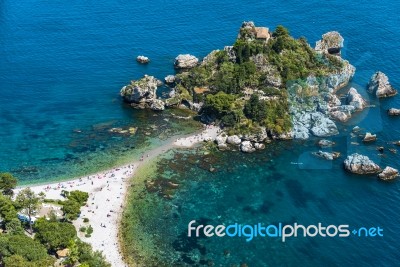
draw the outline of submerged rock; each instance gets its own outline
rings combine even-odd
[[[175,60],[174,64],[176,68],[181,69],[187,69],[195,67],[198,63],[199,62],[198,58],[192,55],[188,54],[181,54],[176,57]]]
[[[394,179],[398,176],[399,172],[398,170],[388,166],[379,174],[378,173],[378,177],[383,180],[390,180]]]
[[[368,91],[371,93],[375,93],[377,97],[388,97],[393,96],[397,94],[397,92],[391,85],[387,76],[383,73],[379,71],[372,75],[368,87]]]
[[[240,147],[242,152],[249,153],[254,152],[255,150],[255,149],[250,141],[244,141],[242,142]]]
[[[329,140],[323,139],[319,141],[318,140],[318,145],[321,147],[325,148],[327,147],[331,147],[335,145],[335,142]]]
[[[400,114],[400,109],[392,108],[391,107],[388,111],[388,115],[393,116],[399,116]]]
[[[347,171],[357,174],[370,174],[377,173],[381,171],[381,168],[375,163],[366,156],[355,153],[353,154],[348,156],[344,162],[344,166]]]
[[[377,140],[376,134],[372,134],[369,132],[368,131],[364,137],[363,142],[373,142]]]
[[[340,158],[340,152],[327,152],[319,151],[317,152],[312,152],[312,154],[318,157],[328,160],[333,160],[338,158],[339,156]]]

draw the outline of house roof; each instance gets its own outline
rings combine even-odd
[[[256,38],[259,39],[268,39],[270,37],[269,30],[268,28],[264,27],[255,27],[256,34]]]
[[[205,92],[209,91],[209,88],[205,87],[194,87],[194,92],[197,94],[203,94]]]

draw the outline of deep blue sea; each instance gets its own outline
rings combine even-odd
[[[121,86],[148,73],[161,78],[174,73],[173,60],[180,53],[190,53],[202,58],[210,51],[233,43],[242,21],[253,20],[257,24],[274,28],[279,24],[287,26],[295,37],[305,36],[312,45],[327,31],[338,30],[345,39],[343,56],[358,68],[352,84],[375,106],[360,114],[344,126],[338,139],[338,149],[344,155],[356,151],[364,153],[381,165],[400,168],[399,156],[386,151],[382,157],[375,150],[376,146],[400,139],[400,119],[386,117],[386,108],[400,106],[400,96],[378,101],[364,91],[371,74],[378,70],[385,72],[395,88],[400,89],[399,49],[400,29],[400,2],[392,1],[215,1],[64,1],[0,0],[0,171],[10,171],[20,178],[22,182],[37,182],[70,177],[120,163],[139,152],[135,150],[146,145],[156,144],[167,127],[179,125],[163,115],[142,111],[135,111],[122,104],[118,94]],[[211,211],[237,206],[236,219],[252,221],[315,223],[346,223],[357,226],[380,226],[384,228],[384,238],[349,240],[329,239],[301,239],[283,244],[266,240],[249,243],[237,241],[222,245],[231,251],[231,265],[245,262],[250,266],[399,266],[398,241],[400,237],[399,182],[383,183],[372,177],[356,177],[345,174],[339,161],[331,164],[310,157],[309,152],[317,149],[313,145],[289,144],[274,144],[263,153],[273,153],[273,164],[255,164],[263,154],[249,156],[237,154],[233,157],[239,164],[232,172],[217,172],[216,178],[224,177],[224,183],[214,182],[212,194],[206,194],[206,189],[195,194],[179,194],[180,203],[190,203],[192,208],[181,216],[175,232],[184,231],[184,224],[193,217],[217,220],[214,216],[231,221],[235,218]],[[350,144],[361,140],[348,138],[348,130],[355,125],[378,134],[378,143],[367,146]],[[135,137],[118,136],[107,133],[111,127],[132,127],[140,127]],[[218,239],[208,245],[209,256],[217,258],[222,255],[218,247]],[[193,209],[203,196],[213,198],[212,204],[199,209]],[[135,58],[141,54],[150,57],[151,63],[144,66],[136,63]],[[227,193],[235,189],[236,203],[227,202],[232,197]],[[239,166],[241,161],[251,161],[247,170]],[[208,184],[201,183],[187,187],[191,190]],[[221,260],[213,259],[220,266],[231,266]],[[149,124],[158,126],[157,131],[151,131]],[[273,207],[258,209],[264,203]],[[280,178],[271,184],[277,172]],[[291,162],[304,163],[297,166]]]

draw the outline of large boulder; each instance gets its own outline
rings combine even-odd
[[[137,80],[133,80],[130,84],[125,86],[121,89],[120,94],[123,98],[125,102],[130,103],[135,105],[132,106],[143,108],[149,108],[153,102],[156,98],[156,94],[157,88],[161,82],[152,76],[145,75],[142,79]]]
[[[175,60],[174,64],[175,68],[182,69],[189,69],[194,67],[198,64],[199,60],[195,56],[188,54],[181,54],[176,57]]]
[[[377,138],[376,134],[372,134],[369,132],[367,132],[364,137],[363,142],[373,142],[377,140]]]
[[[347,104],[352,106],[358,111],[363,110],[368,104],[358,92],[355,88],[352,87],[348,92],[346,98],[346,100]]]
[[[250,141],[244,141],[242,142],[240,147],[242,152],[249,153],[254,152],[255,150],[255,149]]]
[[[368,91],[371,93],[375,93],[377,97],[388,97],[393,96],[397,94],[397,90],[394,89],[389,82],[389,80],[387,76],[383,73],[379,71],[375,73],[374,73],[371,78],[368,87]]]
[[[344,166],[347,171],[357,174],[372,174],[377,173],[381,171],[381,168],[375,163],[366,156],[355,153],[353,154],[348,156],[344,162]]]
[[[150,59],[148,57],[141,55],[140,55],[136,58],[137,62],[138,62],[142,64],[145,64],[150,62]]]
[[[164,79],[166,84],[173,84],[175,82],[176,78],[174,75],[167,75]]]
[[[261,143],[254,143],[254,148],[258,150],[262,150],[265,149],[265,144]]]
[[[399,171],[398,170],[388,166],[379,174],[378,173],[378,177],[383,180],[390,180],[394,179],[399,175]]]
[[[322,35],[322,39],[316,42],[315,50],[318,52],[333,54],[340,54],[340,51],[343,46],[344,40],[340,33],[336,31],[332,31],[326,33]]]
[[[227,133],[222,133],[218,135],[215,139],[215,142],[216,140],[218,146],[223,145],[225,145],[228,137],[226,134]]]
[[[234,135],[230,136],[229,135],[226,141],[228,144],[234,145],[238,145],[241,144],[241,139],[238,137],[240,136]]]
[[[336,120],[341,122],[345,122],[351,118],[351,113],[349,112],[337,110],[330,112],[331,117]]]
[[[391,107],[388,111],[388,115],[393,116],[399,116],[400,114],[400,109],[392,108]]]

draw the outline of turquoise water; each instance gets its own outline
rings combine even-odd
[[[130,207],[141,219],[132,221],[136,230],[131,233],[139,248],[143,244],[152,243],[132,252],[132,258],[148,266],[349,266],[397,266],[399,255],[398,248],[399,230],[398,226],[399,202],[399,182],[387,183],[378,181],[375,176],[362,177],[355,175],[350,175],[343,170],[342,159],[331,162],[310,157],[310,152],[317,149],[315,142],[289,142],[270,143],[265,151],[244,156],[236,151],[204,155],[203,151],[197,152],[193,151],[177,152],[171,157],[166,157],[158,163],[158,174],[149,174],[147,179],[154,182],[155,187],[147,185],[145,192],[133,190],[138,193]],[[260,223],[264,226],[281,224],[324,225],[322,226],[348,224],[350,231],[363,227],[383,227],[383,237],[358,237],[351,234],[348,238],[310,237],[288,238],[284,243],[278,237],[256,237],[248,243],[244,237],[188,237],[188,223],[196,219],[195,225],[229,225],[235,223],[253,225]],[[335,150],[345,155],[347,148],[347,138],[335,138],[336,145]],[[136,253],[147,254],[152,261],[140,260]],[[180,186],[176,189],[170,187],[168,181]]]
[[[124,84],[145,74],[151,74],[161,78],[174,72],[173,60],[179,53],[190,53],[202,58],[211,50],[233,43],[242,20],[253,20],[258,24],[273,28],[280,23],[287,26],[295,37],[305,36],[312,45],[326,31],[337,30],[345,37],[344,57],[357,67],[357,71],[352,83],[366,98],[365,85],[374,71],[381,70],[388,75],[394,87],[400,88],[398,65],[400,54],[397,43],[400,37],[399,3],[390,1],[248,1],[219,1],[211,4],[207,1],[116,1],[112,2],[86,1],[19,1],[1,0],[0,8],[0,171],[12,171],[25,183],[73,176],[116,164],[139,153],[139,147],[158,144],[159,137],[167,127],[181,125],[166,115],[169,122],[151,112],[132,110],[121,103],[118,92]],[[395,266],[400,256],[396,249],[399,232],[399,182],[381,183],[374,178],[353,176],[343,172],[341,164],[343,158],[332,164],[310,157],[309,152],[317,150],[312,141],[307,147],[289,142],[270,145],[266,151],[252,155],[233,153],[222,154],[217,173],[213,174],[183,161],[179,161],[186,174],[175,168],[170,174],[189,181],[172,202],[181,207],[173,229],[168,230],[166,221],[153,220],[158,223],[165,223],[157,234],[168,244],[178,243],[169,250],[179,262],[186,263],[181,243],[185,241],[185,237],[178,238],[190,220],[205,218],[215,223],[234,221],[289,222],[310,223],[323,222],[384,227],[385,237],[373,239],[296,239],[284,244],[274,240],[258,239],[248,244],[240,240],[207,240],[205,259],[211,259],[221,267],[245,262],[250,266],[319,266],[323,264],[329,266],[353,265],[358,266]],[[399,156],[386,151],[383,157],[377,154],[375,147],[400,138],[400,120],[386,116],[386,108],[400,106],[399,96],[379,101],[370,99],[374,107],[360,114],[345,125],[341,132],[336,150],[342,151],[342,156],[355,151],[368,155],[383,167],[387,165],[400,169]],[[348,140],[346,130],[355,125],[378,134],[378,143],[367,146],[350,145],[360,139]],[[139,127],[138,134],[133,137],[108,134],[109,127]],[[150,57],[151,63],[145,66],[135,63],[135,57],[140,54]],[[147,137],[148,124],[155,124],[160,128]],[[186,246],[194,255],[193,243]],[[223,256],[225,249],[230,251],[230,257]],[[227,161],[233,170],[227,172]],[[177,132],[190,130],[191,125]],[[194,176],[199,182],[192,182]],[[290,162],[304,163],[299,165]]]

